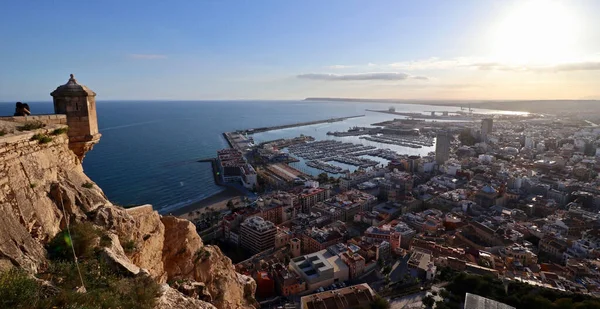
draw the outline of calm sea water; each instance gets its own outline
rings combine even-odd
[[[228,146],[221,134],[226,131],[317,120],[338,117],[366,114],[366,116],[335,123],[328,123],[261,133],[255,135],[256,142],[297,136],[301,134],[310,135],[318,139],[331,138],[369,145],[379,145],[353,137],[334,138],[325,134],[329,131],[341,131],[353,126],[367,126],[373,123],[393,119],[392,115],[368,112],[364,109],[387,109],[391,104],[293,101],[176,101],[172,102],[150,101],[103,102],[97,101],[98,118],[102,139],[86,157],[83,163],[85,171],[104,191],[111,201],[124,206],[148,203],[163,213],[217,193],[223,189],[214,184],[210,164],[195,162],[199,159],[215,156],[217,150]],[[396,111],[460,110],[459,108],[416,105],[396,105]],[[383,144],[379,146],[410,154],[425,154],[435,147],[416,149]],[[29,103],[34,114],[53,113],[53,108],[50,102]],[[14,111],[14,103],[0,103],[0,115],[11,115]],[[316,173],[320,171],[302,166],[307,172]]]

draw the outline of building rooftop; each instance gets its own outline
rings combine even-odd
[[[241,225],[260,232],[266,231],[271,229],[275,230],[275,224],[260,217],[256,216],[252,216],[252,217],[247,218]]]
[[[464,309],[516,309],[516,308],[484,297],[470,293],[466,293]]]
[[[85,86],[78,83],[73,74],[70,74],[70,77],[67,83],[56,88],[51,94],[53,96],[79,96],[83,95],[90,96],[96,96],[96,93],[91,90]]]

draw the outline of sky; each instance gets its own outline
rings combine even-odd
[[[596,13],[600,11],[600,1],[590,0],[549,1],[535,0],[426,0],[414,1],[392,0],[364,1],[340,0],[165,1],[151,0],[55,1],[0,1],[0,101],[49,101],[51,91],[68,80],[69,73],[96,92],[98,100],[153,100],[302,99],[306,97],[329,97],[451,100],[586,99],[600,99],[600,21]]]

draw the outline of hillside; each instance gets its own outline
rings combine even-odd
[[[54,277],[57,265],[73,265],[72,255],[58,244],[74,245],[87,291],[76,297],[76,303],[99,295],[93,289],[104,276],[97,275],[89,265],[108,265],[110,274],[115,276],[115,282],[142,281],[146,278],[161,287],[152,303],[157,308],[251,308],[255,307],[254,293],[256,285],[253,279],[236,273],[230,259],[224,256],[218,247],[205,246],[191,222],[171,216],[161,216],[148,205],[125,209],[110,203],[100,188],[85,175],[80,161],[69,147],[69,139],[62,125],[53,125],[28,131],[17,130],[13,122],[0,121],[4,134],[0,139],[0,209],[3,214],[0,218],[0,273],[7,274],[22,271],[34,282],[40,282],[38,289],[50,287],[50,294],[36,295],[39,301],[56,301],[64,294]],[[82,226],[91,226],[97,235],[86,244]],[[57,260],[55,250],[66,252],[67,261]],[[67,224],[72,228],[71,238],[66,236]],[[130,297],[123,292],[124,299]]]

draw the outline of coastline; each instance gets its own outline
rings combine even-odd
[[[170,213],[169,215],[191,217],[187,215],[191,212],[199,211],[203,212],[207,208],[211,206],[218,206],[218,204],[225,204],[231,199],[238,197],[243,196],[238,190],[226,186],[224,190],[201,200],[182,207],[177,209]]]

